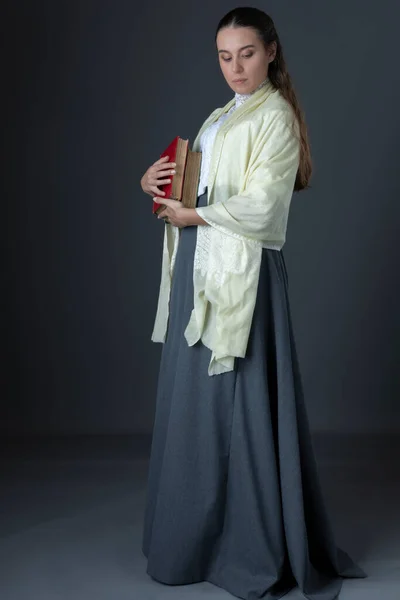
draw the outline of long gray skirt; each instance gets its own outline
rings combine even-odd
[[[147,559],[147,573],[158,582],[174,585],[208,581],[243,599],[280,598],[297,585],[309,600],[332,600],[338,596],[344,577],[366,577],[364,573],[345,552],[336,546],[322,496],[305,407],[289,308],[287,274],[282,251],[263,249],[258,291],[246,357],[235,359],[235,371],[209,377],[207,371],[211,353],[200,341],[190,348],[183,335],[193,307],[193,260],[198,226],[188,226],[181,231],[171,291],[169,324],[166,341],[162,348],[148,479],[142,550]],[[207,192],[198,198],[198,206],[207,205]]]

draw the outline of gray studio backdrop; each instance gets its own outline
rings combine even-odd
[[[126,433],[151,431],[161,345],[150,342],[159,286],[163,224],[151,216],[151,199],[140,190],[140,177],[175,135],[193,139],[207,114],[233,97],[219,70],[213,39],[218,20],[236,4],[224,1],[138,3],[124,0],[44,0],[12,2],[3,2],[2,105],[5,175],[3,179],[3,237],[7,267],[3,270],[1,430],[10,433]],[[280,33],[292,77],[307,117],[315,165],[312,189],[293,198],[284,253],[288,267],[292,312],[310,420],[314,430],[377,432],[400,430],[398,237],[399,223],[399,133],[398,4],[385,0],[375,3],[363,0],[293,1],[249,2],[271,13]]]

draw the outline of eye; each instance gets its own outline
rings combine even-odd
[[[250,58],[255,54],[253,53],[249,53],[251,54],[243,55],[241,56],[244,58]],[[221,56],[221,57],[224,62],[228,62],[232,59],[230,58],[225,58]]]

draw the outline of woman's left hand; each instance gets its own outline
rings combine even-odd
[[[154,197],[153,200],[158,203],[165,205],[165,208],[158,214],[157,218],[165,219],[169,223],[175,226],[180,227],[185,227],[187,224],[185,217],[186,215],[187,208],[183,207],[181,202],[173,199],[168,199],[164,198]]]

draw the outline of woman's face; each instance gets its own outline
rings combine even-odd
[[[232,90],[241,94],[248,94],[255,90],[267,77],[269,64],[274,59],[276,51],[276,44],[272,43],[268,51],[255,30],[251,27],[225,27],[218,32],[216,42],[220,65],[223,74],[228,84]]]

